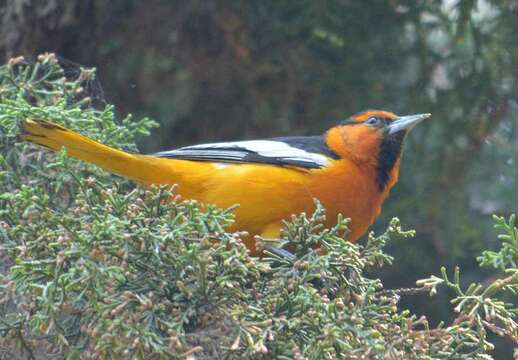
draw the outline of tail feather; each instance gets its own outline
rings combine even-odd
[[[152,158],[144,155],[133,154],[110,147],[99,143],[74,131],[53,123],[44,120],[36,119],[27,119],[20,123],[21,137],[33,143],[41,145],[50,149],[58,151],[62,148],[66,149],[68,155],[99,166],[106,170],[129,178],[144,183],[152,183],[157,177],[152,175],[156,173],[156,168],[153,163]]]

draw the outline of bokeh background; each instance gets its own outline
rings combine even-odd
[[[378,274],[388,287],[413,287],[416,279],[439,271],[440,266],[461,266],[464,281],[486,279],[492,274],[480,272],[474,258],[484,249],[493,248],[498,244],[492,228],[491,214],[508,214],[518,211],[518,24],[518,0],[368,1],[338,0],[188,0],[110,0],[5,0],[0,7],[0,52],[5,60],[20,55],[30,59],[43,52],[55,52],[73,72],[80,65],[98,67],[98,81],[92,85],[91,94],[114,104],[120,115],[150,116],[160,122],[161,128],[139,144],[142,151],[148,152],[200,142],[292,135],[318,134],[353,113],[370,108],[386,109],[401,114],[431,112],[434,116],[415,130],[407,143],[400,180],[375,227],[382,229],[391,217],[398,216],[406,226],[417,230],[416,239],[393,242],[387,250],[395,256],[395,263]],[[402,305],[427,316],[435,323],[450,316],[445,294],[434,298],[423,295],[404,298]]]

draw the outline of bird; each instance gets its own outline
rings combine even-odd
[[[250,140],[201,144],[148,154],[131,153],[104,145],[67,128],[43,119],[27,118],[20,123],[21,135],[23,139],[56,151],[65,148],[68,155],[99,166],[107,171],[130,179],[145,186],[177,184],[177,193],[185,198],[226,208],[236,205],[234,222],[227,231],[242,231],[250,234],[242,239],[252,254],[257,254],[256,238],[278,239],[284,222],[301,213],[311,214],[316,208],[314,199],[318,199],[326,210],[325,226],[333,226],[339,214],[350,219],[348,241],[355,242],[366,232],[380,213],[384,202],[398,180],[404,141],[412,128],[432,114],[427,113],[405,116],[399,116],[391,112],[382,110],[368,110],[352,115],[326,131],[323,135],[280,137],[258,140]]]

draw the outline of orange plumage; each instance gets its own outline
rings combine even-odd
[[[151,155],[130,154],[98,143],[66,128],[41,120],[28,119],[21,124],[23,138],[55,150],[64,147],[69,155],[100,166],[107,170],[134,180],[145,185],[156,184],[178,184],[178,193],[184,197],[223,207],[240,204],[235,211],[236,221],[230,230],[247,230],[252,236],[246,242],[247,247],[255,254],[253,235],[260,235],[267,238],[277,238],[283,221],[300,212],[311,213],[314,209],[314,198],[319,199],[327,210],[328,225],[332,225],[339,213],[351,218],[349,240],[355,241],[367,230],[381,210],[381,206],[398,178],[402,144],[407,133],[413,126],[430,114],[399,117],[392,113],[383,111],[368,111],[356,115],[327,131],[323,137],[299,137],[229,143],[199,145]]]

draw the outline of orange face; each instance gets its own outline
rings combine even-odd
[[[375,176],[379,190],[383,191],[391,187],[397,179],[403,142],[408,132],[417,124],[432,114],[419,114],[407,116],[398,116],[391,112],[375,110],[371,110],[354,115],[339,125],[329,130],[326,135],[327,145],[342,158],[351,160],[357,165]]]
[[[376,166],[382,142],[387,135],[390,123],[399,118],[394,113],[376,110],[369,110],[352,116],[340,125],[330,130],[327,135],[328,145],[342,157],[346,157],[354,160],[360,163]]]

